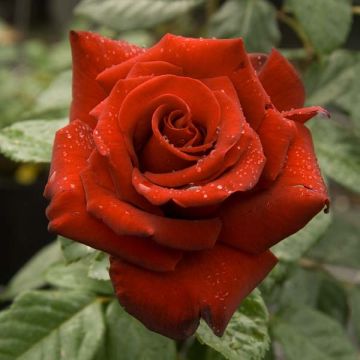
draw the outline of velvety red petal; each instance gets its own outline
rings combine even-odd
[[[317,164],[310,133],[302,124],[297,124],[297,134],[288,152],[288,158],[284,170],[271,188],[243,197],[235,195],[224,204],[220,212],[223,223],[223,229],[220,235],[221,240],[242,250],[253,253],[260,253],[305,226],[328,202],[328,195]]]
[[[55,138],[52,161],[49,180],[44,194],[51,202],[47,209],[47,216],[50,220],[49,227],[51,231],[122,258],[130,262],[146,268],[158,271],[168,271],[173,269],[181,257],[181,252],[165,248],[147,239],[125,236],[117,236],[103,224],[87,213],[85,206],[85,197],[79,173],[88,165],[88,159],[94,148],[92,140],[92,129],[87,125],[79,120],[75,120],[64,128],[58,131]],[[101,166],[101,160],[93,154],[90,158],[90,166]],[[111,187],[110,179],[103,173],[101,179],[103,185]]]
[[[201,317],[206,321],[216,335],[221,336],[233,314],[241,302],[258,284],[276,264],[276,258],[269,252],[254,256],[246,254],[229,247],[217,244],[214,249],[197,252],[186,253],[181,261],[173,272],[161,273],[146,271],[115,258],[111,259],[110,274],[118,299],[128,312],[138,319],[151,330],[175,339],[183,339],[192,335],[198,326]]]
[[[170,63],[163,61],[152,61],[148,62],[141,62],[135,63],[129,72],[127,78],[142,76],[155,76],[164,75],[168,74],[179,75],[179,76],[183,74],[182,68],[174,65]]]
[[[70,120],[80,119],[93,127],[97,121],[89,113],[92,109],[106,97],[106,93],[95,80],[99,73],[105,69],[113,65],[118,64],[134,56],[143,52],[144,50],[138,47],[122,41],[117,41],[111,40],[94,33],[86,32],[76,32],[72,31],[70,34],[70,41],[72,50],[73,64],[73,98],[70,115]]]
[[[268,109],[264,119],[258,130],[258,132],[266,159],[266,162],[262,176],[263,181],[274,181],[281,171],[287,159],[287,152],[290,145],[296,134],[296,127],[294,123],[286,119],[275,109]]]
[[[315,116],[319,115],[323,116],[330,117],[330,113],[325,109],[321,107],[317,106],[311,106],[313,107],[300,108],[282,112],[282,116],[286,118],[300,123],[304,123],[306,122]]]
[[[263,154],[261,144],[255,132],[247,125],[245,125],[245,130],[241,138],[236,147],[239,147],[240,154],[235,164],[222,175],[215,179],[211,179],[203,184],[195,185],[191,185],[182,189],[175,189],[158,186],[150,181],[135,168],[133,174],[133,184],[137,191],[149,200],[153,205],[162,205],[171,200],[182,207],[190,207],[207,206],[220,203],[235,192],[250,190],[256,185],[261,174],[265,162],[265,158]],[[224,167],[229,166],[225,155]]]
[[[229,74],[239,67],[248,58],[241,39],[195,39],[166,34],[158,43],[148,50],[142,55],[127,62],[126,64],[115,66],[104,71],[98,76],[98,80],[106,90],[110,90],[119,79],[128,74],[135,62],[160,61],[168,62],[182,68],[185,76],[196,78],[204,78],[220,76]]]
[[[117,199],[115,195],[98,185],[97,180],[98,175],[88,169],[82,172],[81,175],[86,195],[86,203],[87,211],[105,223],[118,235],[129,235],[151,237],[160,244],[173,248],[188,250],[199,250],[213,247],[216,241],[221,228],[221,223],[218,219],[198,220],[187,220],[168,218],[158,216],[142,211],[123,201]]]
[[[230,77],[234,84],[244,113],[247,120],[251,127],[256,130],[260,125],[264,117],[266,108],[272,107],[270,98],[264,89],[252,64],[252,63],[247,56],[241,65]]]
[[[159,174],[147,172],[143,173],[149,180],[155,184],[168,187],[177,187],[186,185],[208,179],[212,174],[222,168],[225,154],[235,145],[241,136],[241,132],[245,122],[242,112],[237,103],[235,103],[223,92],[213,91],[221,110],[221,116],[218,128],[218,138],[213,150],[208,155],[201,159],[194,165],[188,167],[174,172],[163,173]]]
[[[305,90],[301,80],[296,70],[288,61],[285,57],[280,54],[277,50],[273,49],[269,56],[267,61],[264,65],[259,75],[259,78],[265,90],[270,97],[272,102],[280,112],[295,108],[299,108],[304,105],[305,97]]]
[[[131,174],[132,176],[133,166],[118,125],[118,115],[119,107],[128,93],[139,85],[151,78],[149,77],[138,77],[119,81],[114,88],[104,104],[101,114],[94,132],[94,138],[97,149],[101,154],[107,158],[108,164],[115,184],[118,197],[125,201],[129,202],[149,212],[161,214],[160,208],[154,207],[135,191],[132,185]]]

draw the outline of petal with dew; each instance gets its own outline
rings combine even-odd
[[[217,336],[221,336],[233,314],[243,299],[249,294],[274,266],[277,260],[270,251],[257,255],[250,255],[224,245],[217,245],[212,249],[199,252],[187,253],[173,272],[159,273],[145,271],[115,258],[111,258],[110,274],[116,293],[121,305],[131,314],[138,319],[151,330],[175,339],[184,339],[192,335],[198,326],[201,317],[205,320]]]
[[[328,205],[328,195],[318,167],[309,130],[301,124],[296,124],[297,134],[288,152],[288,158],[282,173],[270,188],[242,196],[235,195],[226,202],[220,210],[223,226],[220,240],[249,253],[261,253],[286,237],[301,229],[323,208]]]

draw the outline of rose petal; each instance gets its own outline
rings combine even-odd
[[[237,142],[241,135],[242,128],[246,122],[239,106],[235,103],[224,93],[215,91],[214,93],[221,109],[221,117],[218,129],[218,140],[210,154],[201,159],[195,164],[179,171],[158,174],[147,172],[144,173],[145,177],[155,184],[168,187],[177,187],[186,185],[204,180],[208,178],[222,167],[225,155]]]
[[[325,109],[321,107],[317,106],[311,106],[313,107],[300,108],[282,112],[282,116],[286,118],[297,122],[304,123],[315,116],[320,115],[330,118],[330,113]]]
[[[155,45],[143,54],[125,63],[104,70],[97,78],[104,88],[110,91],[119,78],[125,77],[136,62],[144,62],[156,60],[169,62],[183,69],[184,75],[196,78],[204,78],[213,77],[230,74],[248,57],[244,49],[242,39],[193,39],[167,34]]]
[[[183,339],[192,335],[198,326],[201,317],[206,321],[216,335],[222,336],[228,322],[242,300],[247,296],[276,264],[276,259],[269,251],[256,256],[246,254],[226,246],[216,245],[213,249],[204,251],[187,253],[173,272],[161,273],[146,271],[114,258],[111,259],[110,274],[118,299],[128,312],[138,319],[151,330],[175,339]]]
[[[117,236],[103,224],[87,213],[85,206],[85,197],[79,173],[88,165],[87,160],[94,148],[92,141],[92,129],[87,125],[79,120],[75,120],[64,128],[58,131],[55,138],[50,176],[44,194],[51,202],[47,209],[47,216],[50,221],[48,229],[64,236],[119,257],[134,264],[156,271],[168,271],[173,269],[181,257],[181,252],[165,248],[146,239],[133,237]],[[94,156],[89,160],[94,167],[98,160]],[[107,181],[102,174],[103,185]]]
[[[149,203],[134,190],[131,178],[133,167],[132,163],[124,142],[123,137],[118,126],[118,115],[119,107],[128,93],[139,85],[150,79],[150,77],[139,77],[131,79],[120,80],[116,85],[107,100],[101,114],[94,132],[94,138],[97,149],[102,155],[107,157],[111,174],[115,184],[118,197],[147,211],[154,213],[160,214],[163,212],[158,208],[153,206]]]
[[[264,65],[259,75],[259,78],[265,90],[270,97],[272,102],[280,112],[294,108],[299,108],[304,105],[305,97],[305,90],[301,80],[296,70],[288,61],[285,57],[280,54],[277,50],[273,49],[269,56],[267,61]]]
[[[223,221],[223,229],[220,235],[221,240],[242,250],[253,253],[260,253],[301,228],[328,203],[328,195],[317,164],[310,133],[302,124],[297,124],[297,134],[288,152],[288,159],[283,172],[271,188],[250,194],[246,197],[235,195],[224,204],[221,210],[221,217]]]
[[[150,181],[135,168],[133,172],[133,184],[137,191],[145,197],[154,205],[162,205],[171,200],[182,207],[190,207],[207,206],[220,203],[235,192],[249,190],[255,186],[262,172],[265,160],[262,150],[261,144],[256,133],[251,129],[249,125],[245,124],[244,131],[240,140],[237,145],[239,153],[234,166],[228,170],[229,162],[227,158],[225,157],[223,170],[227,170],[223,175],[215,179],[210,179],[206,183],[188,187],[181,189],[175,189],[158,186]]]
[[[82,171],[81,176],[86,195],[86,203],[87,211],[105,223],[118,235],[129,235],[151,237],[160,244],[173,248],[187,250],[199,250],[213,247],[216,241],[221,228],[221,222],[216,218],[205,220],[187,220],[168,218],[157,216],[140,210],[127,203],[116,198],[114,194],[101,187],[97,182],[97,175],[89,169]]]
[[[89,113],[92,109],[106,97],[106,94],[99,84],[95,81],[97,75],[105,69],[128,59],[145,51],[138,47],[122,41],[114,41],[93,33],[87,32],[77,32],[71,31],[70,34],[73,62],[73,100],[71,106],[70,119],[73,120],[80,118],[94,128],[96,121]]]
[[[156,76],[169,74],[178,75],[183,75],[182,68],[174,65],[168,62],[162,61],[152,61],[148,62],[141,62],[135,63],[129,72],[127,78],[142,76]]]
[[[271,182],[275,180],[281,171],[286,161],[288,149],[296,134],[296,127],[294,123],[286,119],[275,109],[268,109],[266,113],[265,117],[258,131],[266,159],[267,159],[262,176],[262,179],[267,182]]]
[[[234,84],[247,122],[256,130],[260,125],[265,114],[266,109],[272,106],[270,98],[264,89],[249,58],[247,56],[241,65],[230,77]]]

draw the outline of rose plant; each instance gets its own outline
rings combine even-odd
[[[303,123],[319,113],[328,113],[320,107],[304,107],[304,88],[295,68],[275,49],[268,55],[247,53],[240,38],[228,40],[186,38],[169,34],[148,50],[120,41],[111,40],[90,32],[70,32],[73,60],[73,97],[69,124],[56,133],[50,175],[44,194],[50,201],[47,211],[51,231],[109,253],[111,257],[110,276],[121,305],[150,329],[175,339],[183,339],[194,333],[202,317],[217,336],[221,336],[238,305],[261,281],[276,264],[276,258],[268,248],[300,229],[328,204],[328,195],[317,164],[310,133]]]

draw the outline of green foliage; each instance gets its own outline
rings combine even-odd
[[[4,300],[12,298],[21,293],[27,290],[38,288],[46,284],[45,273],[48,268],[55,263],[59,262],[63,259],[58,242],[53,242],[42,249],[21,268],[12,279],[6,288],[5,291],[0,294],[0,300]]]
[[[342,324],[346,324],[349,313],[349,309],[347,301],[347,295],[342,285],[336,280],[325,273],[321,272],[317,272],[309,269],[296,268],[290,277],[286,280],[282,286],[281,293],[277,302],[277,306],[285,309],[292,305],[300,306],[301,305],[306,305],[319,310],[337,320]]]
[[[221,38],[234,37],[243,37],[248,51],[260,51],[269,52],[273,46],[279,42],[280,38],[280,33],[277,25],[275,8],[268,2],[264,0],[229,0],[223,4],[221,8],[214,14],[210,21],[209,35]]]
[[[105,316],[107,325],[107,332],[105,342],[106,360],[131,360],[135,359],[154,360],[175,360],[176,356],[176,351],[175,342],[155,333],[149,331],[138,321],[126,313],[120,306],[115,299],[107,307]]]
[[[309,307],[303,306],[289,306],[286,310],[278,314],[272,323],[272,332],[275,338],[282,346],[287,360],[351,360],[357,360],[356,350],[351,343],[339,323],[324,314]]]
[[[315,244],[324,233],[327,229],[331,222],[332,214],[327,214],[322,211],[309,222],[304,228],[293,235],[282,241],[273,247],[272,249],[274,253],[279,259],[283,261],[292,262],[297,260],[308,250]]]
[[[85,292],[73,291],[34,291],[25,293],[15,300],[10,309],[0,313],[0,359],[5,360],[37,360],[41,359],[54,360],[67,359],[92,360],[102,344],[105,328],[101,302],[93,295]]]
[[[357,218],[352,221],[349,219],[349,215],[345,216],[337,216],[334,220],[325,236],[319,242],[314,248],[312,248],[308,255],[311,258],[324,263],[349,267],[356,269],[360,269],[360,240],[359,242],[360,227]]]
[[[360,192],[360,154],[359,139],[350,128],[342,125],[333,121],[323,121],[320,119],[311,123],[311,129],[314,140],[316,152],[321,168],[328,176],[341,184],[356,192]]]
[[[96,250],[88,246],[63,237],[62,236],[58,236],[58,240],[60,244],[63,255],[66,261],[69,263],[73,262],[96,252]]]
[[[259,291],[256,290],[244,300],[241,305],[232,318],[224,334],[221,338],[216,337],[211,331],[206,324],[202,321],[196,335],[200,342],[209,346],[221,354],[227,359],[232,360],[245,359],[254,360],[263,358],[269,346],[269,337],[267,329],[268,317],[268,312]]]
[[[61,116],[65,116],[67,113],[70,105],[71,99],[71,85],[72,73],[69,69],[59,74],[52,82],[37,98],[34,105],[31,110],[29,116],[35,117],[45,114],[48,116],[52,115],[60,117]]]
[[[85,263],[81,262],[77,262],[67,265],[63,264],[59,264],[50,268],[46,275],[47,282],[59,288],[79,290],[101,294],[113,294],[113,289],[111,285],[108,281],[104,281],[91,278],[88,275],[89,268]]]
[[[56,131],[67,124],[68,120],[66,119],[60,119],[56,120],[31,120],[15,123],[7,127],[0,130],[0,152],[12,159],[16,161],[25,162],[49,162],[51,158],[52,147]]]
[[[163,22],[169,21],[184,14],[203,2],[203,0],[139,0],[135,1],[131,0],[124,0],[120,1],[114,0],[105,0],[101,2],[94,0],[83,0],[75,9],[76,14],[84,16],[89,19],[107,26],[119,31],[123,31],[148,28],[152,27]]]
[[[307,36],[316,50],[322,53],[330,52],[344,43],[351,28],[352,19],[351,0],[300,0],[286,0],[286,8],[295,14],[296,17],[301,24]]]

